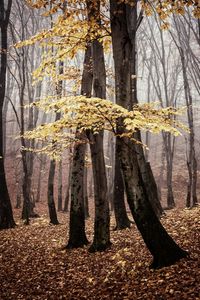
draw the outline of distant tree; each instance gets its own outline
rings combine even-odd
[[[200,87],[199,83],[200,75],[200,61],[199,59],[200,41],[198,37],[197,26],[195,29],[194,25],[197,25],[197,20],[192,20],[190,14],[186,13],[188,14],[182,18],[173,18],[174,22],[174,29],[173,34],[171,31],[171,35],[180,55],[182,69],[182,73],[184,86],[184,92],[187,109],[188,124],[190,129],[187,158],[187,164],[189,179],[187,188],[186,207],[192,207],[198,205],[197,192],[197,162],[195,146],[195,139],[194,116],[194,109],[193,107],[194,103],[192,90],[193,86],[194,88],[200,96]],[[191,47],[191,42],[193,43],[193,47]]]

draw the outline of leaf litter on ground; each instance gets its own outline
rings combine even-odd
[[[162,223],[178,244],[190,253],[190,257],[182,260],[175,265],[154,271],[148,268],[151,261],[151,256],[145,246],[143,241],[134,225],[129,229],[111,232],[112,247],[106,251],[92,254],[88,253],[88,247],[66,251],[63,247],[67,244],[69,214],[58,213],[60,225],[50,227],[47,214],[32,221],[30,226],[24,226],[18,218],[18,228],[0,231],[0,300],[41,300],[50,299],[54,300],[65,299],[69,300],[74,299],[97,299],[152,300],[174,300],[200,300],[200,206],[189,210],[183,209],[175,209],[168,211],[166,216],[162,218]],[[93,218],[87,220],[87,236],[92,242],[93,230]],[[114,227],[114,217],[111,215],[111,227]]]

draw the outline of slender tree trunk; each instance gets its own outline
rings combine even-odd
[[[85,215],[85,219],[89,218],[90,217],[89,212],[89,203],[88,198],[87,183],[87,166],[85,166],[84,171],[84,203]]]
[[[56,164],[55,160],[51,160],[50,163],[49,173],[48,182],[48,190],[47,194],[48,200],[48,206],[49,212],[50,224],[57,225],[59,224],[57,217],[57,215],[54,198],[54,182],[55,170]]]
[[[156,268],[160,268],[174,263],[181,258],[185,257],[188,254],[180,248],[167,233],[157,217],[150,203],[148,191],[139,166],[137,158],[137,154],[133,147],[132,142],[124,137],[119,139],[119,157],[126,189],[128,203],[134,219],[147,247],[153,256],[153,261],[151,267]],[[115,66],[116,90],[116,96],[118,103],[124,107],[128,108],[131,102],[131,98],[132,94],[131,89],[131,68],[130,64],[132,53],[131,40],[130,40],[126,23],[129,19],[127,16],[127,10],[133,9],[129,5],[122,3],[119,4],[117,0],[110,0],[111,16],[111,28],[113,47],[113,54]],[[119,119],[117,129],[117,133],[123,133],[123,120]]]
[[[71,159],[70,157],[69,167],[68,178],[65,197],[64,204],[63,212],[64,210],[64,212],[68,212],[69,203],[70,201],[69,202],[70,194],[70,184],[71,180],[72,164]]]
[[[114,211],[114,177],[115,159],[115,155],[114,157],[115,149],[115,140],[113,134],[110,132],[108,132],[107,151],[107,156],[109,160],[108,163],[109,163],[109,167],[107,169],[108,190],[108,198],[110,205],[110,210],[111,212]]]
[[[60,160],[58,166],[58,211],[62,211],[62,160]]]
[[[41,178],[43,173],[45,169],[47,157],[45,154],[41,154],[40,157],[40,162],[38,178],[37,183],[36,201],[37,202],[41,201],[40,200],[41,186],[42,181]],[[41,123],[44,124],[46,122],[47,114],[45,113],[44,112]],[[43,147],[43,143],[42,141],[42,145]]]
[[[187,195],[186,201],[186,205],[187,207],[196,206],[198,202],[197,197],[196,189],[197,179],[197,167],[195,151],[195,142],[194,123],[193,110],[192,106],[193,102],[188,79],[187,75],[185,58],[183,49],[179,46],[179,51],[181,58],[183,76],[184,84],[184,89],[186,101],[187,108],[188,122],[190,131],[189,142],[189,155],[187,163],[188,169],[189,179]]]
[[[7,32],[10,13],[12,2],[12,0],[7,0],[7,7],[4,6],[4,1],[0,1],[0,28],[1,32],[0,37],[1,35],[0,46],[1,51],[0,54],[0,229],[13,228],[15,225],[10,198],[9,195],[7,185],[5,174],[4,161],[4,147],[3,142],[4,138],[3,129],[3,106],[5,99],[6,79],[7,57],[7,51],[8,47],[7,42]]]
[[[49,175],[48,178],[48,189],[47,193],[48,201],[48,207],[49,211],[50,223],[54,225],[58,225],[59,223],[58,221],[56,209],[54,197],[54,182],[56,163],[54,159],[50,161]],[[60,118],[60,113],[56,113],[56,116],[55,121],[59,120]]]
[[[175,204],[173,192],[173,182],[172,178],[173,170],[173,150],[171,144],[171,134],[167,133],[163,133],[163,139],[165,151],[166,162],[167,180],[167,208],[170,209],[175,207]]]

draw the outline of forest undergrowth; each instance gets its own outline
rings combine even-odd
[[[178,299],[200,300],[200,206],[191,210],[185,209],[175,209],[166,212],[166,216],[162,218],[162,222],[169,232],[181,247],[190,253],[190,257],[179,262],[175,265],[154,271],[148,268],[151,258],[135,226],[125,230],[111,232],[112,247],[105,252],[89,254],[86,247],[82,249],[68,250],[63,249],[67,242],[68,228],[68,214],[58,213],[59,220],[61,224],[56,226],[49,225],[48,217],[43,204],[39,204],[38,209],[41,218],[32,219],[30,226],[24,226],[19,217],[19,210],[15,210],[15,214],[18,225],[15,229],[0,231],[0,300],[15,300],[19,299],[30,300],[89,299],[113,299],[154,300]],[[93,221],[91,217],[87,222],[87,236],[92,242],[93,226]],[[111,215],[111,228],[114,228],[114,217]]]

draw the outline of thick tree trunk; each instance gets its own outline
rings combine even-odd
[[[110,221],[109,208],[109,204],[107,196],[107,185],[105,164],[103,152],[103,132],[96,135],[90,133],[89,136],[90,146],[91,152],[93,172],[94,182],[94,187],[95,209],[95,214],[94,235],[93,242],[89,250],[90,252],[99,251],[103,251],[111,245],[110,240]]]
[[[110,220],[109,207],[107,186],[107,182],[105,162],[104,158],[103,135],[103,131],[98,134],[93,134],[91,130],[88,135],[90,143],[94,183],[95,212],[94,236],[92,245],[89,250],[91,252],[104,250],[110,246]],[[100,98],[105,99],[106,95],[106,75],[103,48],[102,44],[98,40],[94,40],[92,43],[93,74],[93,82],[94,96]],[[89,17],[91,13],[97,23],[100,21],[98,19],[99,15],[100,4],[99,0],[96,7],[93,6],[94,12],[91,8],[93,4],[89,2],[87,3],[89,11]]]
[[[10,14],[11,7],[12,3],[12,0],[7,0],[7,7],[4,7],[4,1],[0,1],[0,28],[1,32],[0,49],[1,49],[0,54],[0,229],[11,228],[15,226],[11,204],[11,203],[8,191],[5,173],[4,162],[4,155],[3,150],[4,152],[3,137],[4,137],[3,130],[3,106],[5,98],[6,77],[7,59],[7,31]]]
[[[136,151],[135,152],[131,141],[124,137],[125,138],[119,138],[119,157],[126,189],[127,196],[127,200],[136,224],[142,236],[147,247],[153,256],[153,262],[151,266],[154,268],[160,268],[174,263],[181,258],[186,256],[188,254],[180,248],[167,233],[161,224],[155,213],[149,200],[150,199],[145,185],[146,183],[143,178],[141,172],[138,162]],[[128,33],[127,24],[128,23],[130,12],[127,17],[127,11],[135,8],[123,3],[119,4],[117,0],[110,0],[111,14],[111,25],[113,48],[113,53],[115,65],[116,91],[116,95],[117,103],[127,108],[131,107],[132,99],[132,93],[131,88],[133,83],[131,83],[131,67],[130,62],[132,58],[132,44]],[[119,120],[118,127],[118,133],[123,133],[123,120]],[[131,33],[135,34],[136,32]]]
[[[164,267],[173,264],[180,259],[187,256],[187,252],[181,249],[173,240],[168,234],[160,222],[155,213],[148,199],[147,192],[145,188],[139,167],[135,162],[136,158],[136,154],[131,151],[131,142],[124,138],[122,138],[120,147],[119,155],[123,172],[127,195],[127,200],[134,219],[137,226],[143,238],[146,245],[153,257],[153,261],[151,267],[155,269]]]
[[[137,1],[135,1],[135,6],[131,8],[130,6],[126,5],[126,17],[127,31],[129,39],[130,39],[129,50],[131,54],[130,62],[129,77],[131,80],[129,88],[129,93],[131,93],[130,99],[130,103],[129,103],[127,108],[132,108],[132,106],[138,104],[137,93],[137,85],[136,54],[136,33],[138,24],[137,11]],[[136,150],[137,154],[138,163],[144,183],[146,187],[150,202],[157,216],[159,217],[162,215],[163,211],[160,201],[158,193],[157,186],[150,164],[146,162],[145,155],[143,148],[139,144],[139,146],[135,145]],[[141,135],[139,131],[135,133],[135,138],[141,141]]]
[[[85,225],[84,202],[84,170],[85,160],[86,144],[77,144],[74,148],[72,167],[71,180],[71,198],[70,217],[69,238],[68,243],[66,247],[69,248],[75,248],[82,247],[88,243],[85,232]],[[85,53],[84,65],[83,70],[81,88],[81,94],[91,98],[92,82],[93,78],[91,64],[91,45],[88,44]],[[79,134],[77,130],[77,137],[79,137]]]
[[[142,147],[140,145],[135,147],[137,155],[138,162],[140,169],[141,174],[146,188],[150,203],[151,203],[152,207],[158,218],[160,218],[163,213],[163,209],[160,202],[160,199],[157,186],[151,167],[150,163],[146,161],[144,152]],[[140,135],[141,134],[137,135],[138,139],[141,141]]]
[[[130,221],[127,215],[125,203],[125,199],[124,194],[125,193],[124,186],[123,177],[121,172],[120,163],[118,155],[119,148],[119,142],[117,138],[116,144],[115,163],[115,168],[114,187],[114,192],[113,199],[114,209],[116,224],[115,230],[120,230],[128,228],[130,228]]]
[[[67,248],[75,248],[82,247],[88,244],[88,241],[86,237],[85,230],[85,225],[84,202],[84,168],[85,160],[86,144],[77,144],[74,148],[72,167],[71,182],[71,196],[70,219],[69,238]]]

